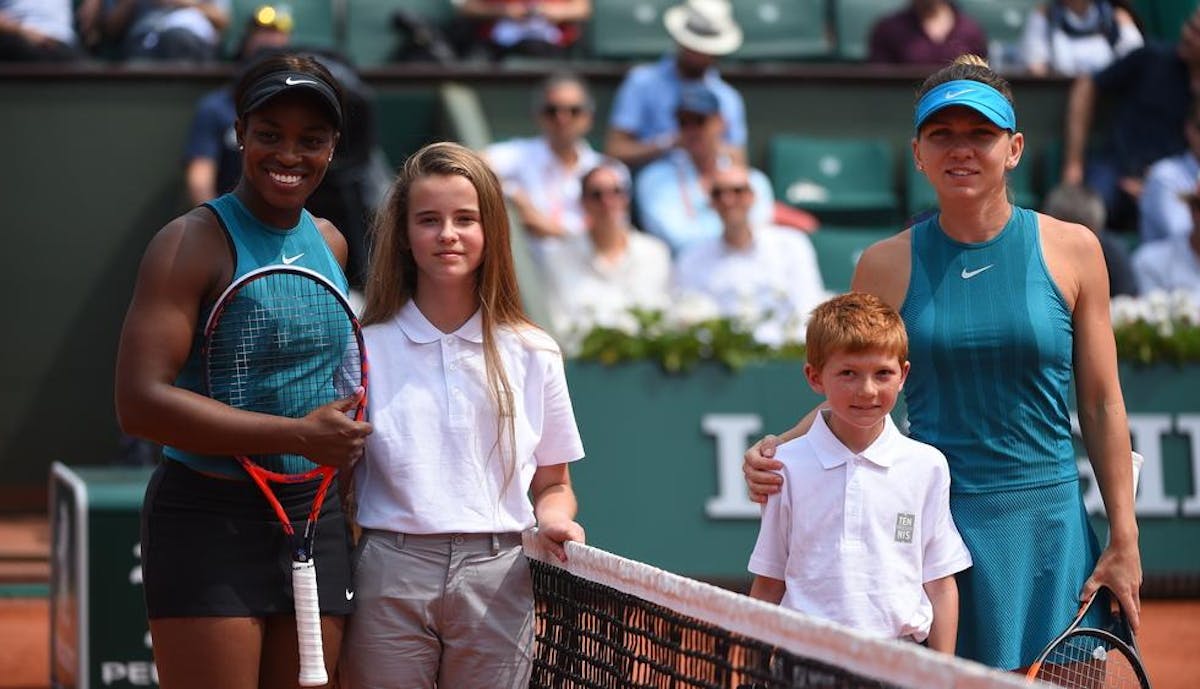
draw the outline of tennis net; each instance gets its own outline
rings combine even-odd
[[[728,689],[779,689],[792,686],[825,689],[1029,689],[1030,683],[1013,675],[934,652],[912,643],[872,639],[847,629],[583,545],[567,543],[568,563],[559,563],[542,548],[533,532],[525,533],[525,549],[532,567],[537,617],[537,643],[531,687],[541,689],[711,688]]]

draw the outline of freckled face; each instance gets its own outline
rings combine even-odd
[[[267,206],[278,209],[300,209],[320,183],[328,168],[338,137],[326,111],[308,97],[300,94],[282,94],[246,116],[238,125],[240,140],[243,146],[243,182],[253,189]]]
[[[469,180],[459,175],[432,175],[416,179],[409,190],[408,233],[410,245],[417,268],[417,288],[419,292],[424,284],[435,289],[437,285],[458,286],[475,279],[483,260],[484,234],[477,192]]]
[[[1019,133],[1012,134],[998,127],[977,111],[964,106],[951,106],[932,114],[922,125],[913,143],[914,158],[942,200],[978,196],[1004,189],[1006,173],[1019,162],[1023,148],[1023,135]]]

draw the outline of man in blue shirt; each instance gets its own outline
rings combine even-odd
[[[736,51],[742,44],[742,32],[732,15],[732,6],[728,0],[688,0],[683,4],[670,8],[664,14],[665,27],[677,45],[676,54],[665,56],[657,62],[633,67],[615,94],[604,152],[632,166],[639,166],[660,156],[677,145],[679,131],[674,111],[684,85],[702,84],[715,94],[720,104],[720,114],[725,124],[724,141],[730,154],[744,162],[747,137],[745,106],[741,95],[721,78],[715,66],[718,58]]]
[[[1169,237],[1190,235],[1193,227],[1191,212],[1181,196],[1186,193],[1193,193],[1200,175],[1200,101],[1194,100],[1183,128],[1187,149],[1179,154],[1161,159],[1150,166],[1139,202],[1139,234],[1142,242],[1155,241]]]
[[[676,255],[697,240],[718,237],[722,231],[722,219],[710,201],[715,176],[723,169],[740,164],[721,142],[725,127],[717,95],[702,83],[692,83],[682,88],[677,105],[672,109],[674,121],[680,132],[678,147],[644,167],[635,178],[635,191],[642,229],[664,240]],[[750,169],[747,174],[754,201],[750,213],[752,224],[761,225],[771,222],[774,210],[774,198],[770,181],[761,171]]]

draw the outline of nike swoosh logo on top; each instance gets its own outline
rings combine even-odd
[[[356,593],[350,590],[351,589],[346,589],[345,592],[345,596],[348,601],[353,599],[355,594]]]
[[[976,89],[970,88],[953,91],[949,91],[945,93],[944,98],[948,100],[954,98],[958,97],[965,94],[973,92]]]
[[[318,85],[317,81],[305,79],[299,79],[291,77],[287,77],[285,80],[285,84],[289,86],[304,84],[311,84]]]
[[[284,265],[290,265],[299,259],[304,256],[304,252],[291,257],[284,255],[282,257],[282,261]]]
[[[991,268],[994,267],[994,263],[974,270],[968,271],[965,267],[962,269],[961,276],[963,280],[970,279]]]

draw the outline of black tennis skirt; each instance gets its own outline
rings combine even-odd
[[[141,546],[144,589],[149,619],[180,617],[256,617],[294,613],[291,585],[291,543],[265,497],[252,481],[219,479],[196,472],[176,461],[164,459],[152,476],[147,488],[141,518]],[[327,615],[347,615],[353,611],[353,588],[350,564],[350,538],[335,480],[329,490],[317,523],[313,555],[316,565],[321,613]],[[270,484],[297,532],[301,534],[320,480],[298,484]]]

